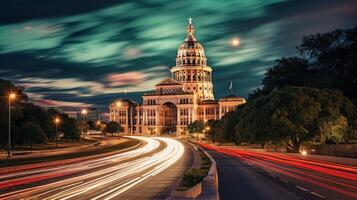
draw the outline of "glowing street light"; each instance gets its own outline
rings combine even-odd
[[[83,127],[86,122],[86,117],[88,112],[87,109],[83,109],[82,108],[81,113],[83,116]],[[85,143],[85,133],[82,129],[83,137],[83,143]]]
[[[55,138],[56,144],[56,150],[58,147],[58,136],[59,138],[58,130],[58,126],[60,122],[60,118],[58,117],[57,116],[54,120],[54,121],[56,128],[56,134]]]
[[[88,111],[86,109],[82,109],[84,110],[81,110],[81,113],[84,115],[86,115]]]
[[[301,154],[305,156],[306,154],[307,156],[307,151],[306,150],[302,150],[301,153]]]
[[[101,141],[103,138],[103,134],[101,130],[101,123],[99,119],[96,123],[97,126],[99,131],[100,131],[101,137]]]
[[[235,38],[231,39],[231,45],[234,47],[238,47],[240,44],[241,43],[239,38]]]
[[[8,156],[6,157],[10,158],[12,157],[11,146],[11,100],[14,100],[16,98],[16,94],[15,93],[11,93],[9,94],[8,105],[9,105],[8,110],[8,118],[9,116],[8,121]]]
[[[206,128],[206,131],[209,131],[210,129],[210,127],[208,125]]]

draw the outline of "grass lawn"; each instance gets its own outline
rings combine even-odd
[[[73,153],[68,153],[56,155],[54,155],[46,157],[35,157],[19,159],[13,159],[9,160],[5,159],[4,160],[0,160],[0,167],[16,166],[21,165],[36,163],[67,159],[75,158],[100,154],[119,150],[131,147],[136,145],[141,141],[135,140],[130,139],[128,140],[116,145],[100,148],[93,149],[89,149]]]
[[[28,151],[45,150],[49,150],[56,149],[56,143],[54,142],[48,142],[45,144],[34,144],[31,150],[30,146],[26,145],[22,146],[17,145],[13,148],[11,149],[14,151]],[[82,140],[80,141],[58,141],[58,149],[68,148],[72,147],[76,147],[81,146],[85,144],[86,145],[97,142],[99,140],[91,139],[86,139],[84,144]]]
[[[200,149],[199,150],[201,160],[200,164],[201,163],[199,168],[193,168],[186,172],[184,174],[179,186],[178,190],[185,191],[183,190],[187,190],[202,181],[204,177],[206,177],[210,169],[212,163],[211,162],[211,161],[204,152]]]

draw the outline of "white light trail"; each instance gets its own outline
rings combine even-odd
[[[27,197],[30,192],[33,197],[43,199],[59,199],[63,200],[70,199],[76,199],[76,197],[85,196],[94,200],[99,199],[111,199],[119,195],[142,182],[166,169],[178,161],[184,153],[184,146],[179,142],[173,139],[157,137],[153,138],[141,137],[133,137],[132,138],[143,140],[147,143],[145,146],[134,150],[103,158],[70,165],[71,166],[54,167],[50,169],[33,170],[32,173],[60,173],[84,169],[94,169],[99,167],[103,167],[93,172],[45,185],[36,187],[32,191],[24,190]],[[165,143],[164,149],[150,156],[140,157],[132,161],[128,160],[156,150],[160,146],[160,142]],[[112,165],[118,162],[118,165],[103,168],[110,164]],[[93,194],[94,190],[101,193],[98,195]],[[12,198],[20,197],[17,192]],[[31,172],[21,172],[16,174],[27,173],[31,174]],[[1,194],[0,198],[5,196]],[[32,175],[37,176],[38,174]]]

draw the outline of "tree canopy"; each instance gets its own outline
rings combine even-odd
[[[298,55],[294,57],[285,57],[278,59],[276,63],[272,68],[268,69],[262,82],[263,86],[262,88],[255,91],[251,96],[251,98],[257,97],[261,95],[265,95],[274,90],[286,86],[299,86],[329,89],[335,89],[339,90],[356,104],[357,104],[357,94],[355,91],[357,87],[357,26],[350,29],[340,30],[340,29],[321,34],[316,34],[304,37],[301,44],[296,47]]]
[[[42,128],[37,124],[29,122],[25,123],[21,126],[21,133],[19,139],[21,139],[21,143],[25,144],[29,144],[32,149],[33,144],[40,143],[45,143],[47,140],[47,138]]]
[[[187,128],[188,128],[189,133],[193,133],[202,132],[204,128],[204,124],[203,120],[197,120],[193,122],[189,124],[188,124]]]
[[[284,57],[277,60],[275,65],[267,70],[263,79],[261,88],[256,90],[251,94],[246,104],[238,107],[236,111],[225,114],[223,118],[214,123],[210,135],[213,140],[221,142],[252,143],[265,145],[270,144],[284,144],[292,151],[297,152],[301,144],[306,142],[327,143],[344,143],[357,141],[357,113],[356,109],[357,103],[357,26],[351,29],[337,30],[326,33],[307,36],[303,38],[301,45],[296,47],[298,55],[291,57]]]
[[[74,119],[70,119],[66,114],[57,112],[56,110],[46,110],[34,104],[27,102],[28,98],[24,92],[22,87],[16,86],[10,81],[0,79],[0,109],[6,112],[0,112],[0,145],[4,146],[7,142],[8,134],[7,136],[8,124],[8,96],[10,92],[16,93],[16,98],[12,102],[11,114],[12,136],[12,144],[24,144],[25,140],[23,133],[32,139],[25,142],[31,141],[31,144],[45,142],[47,139],[52,140],[56,137],[56,132],[54,120],[55,117],[61,117],[61,122],[59,125],[59,131],[63,133],[64,137],[68,139],[75,140],[79,139],[80,132]],[[23,128],[29,126],[33,131],[24,133]],[[43,132],[45,137],[41,137]],[[34,135],[30,137],[29,135],[34,134]],[[43,139],[36,138],[38,137]]]
[[[118,133],[122,131],[123,131],[123,129],[120,124],[114,121],[112,121],[108,123],[105,127],[103,131],[104,133],[108,133],[113,134]]]

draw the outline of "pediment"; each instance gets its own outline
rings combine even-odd
[[[172,78],[167,78],[161,81],[157,84],[155,85],[158,86],[173,85],[182,85],[181,83],[177,81]]]

